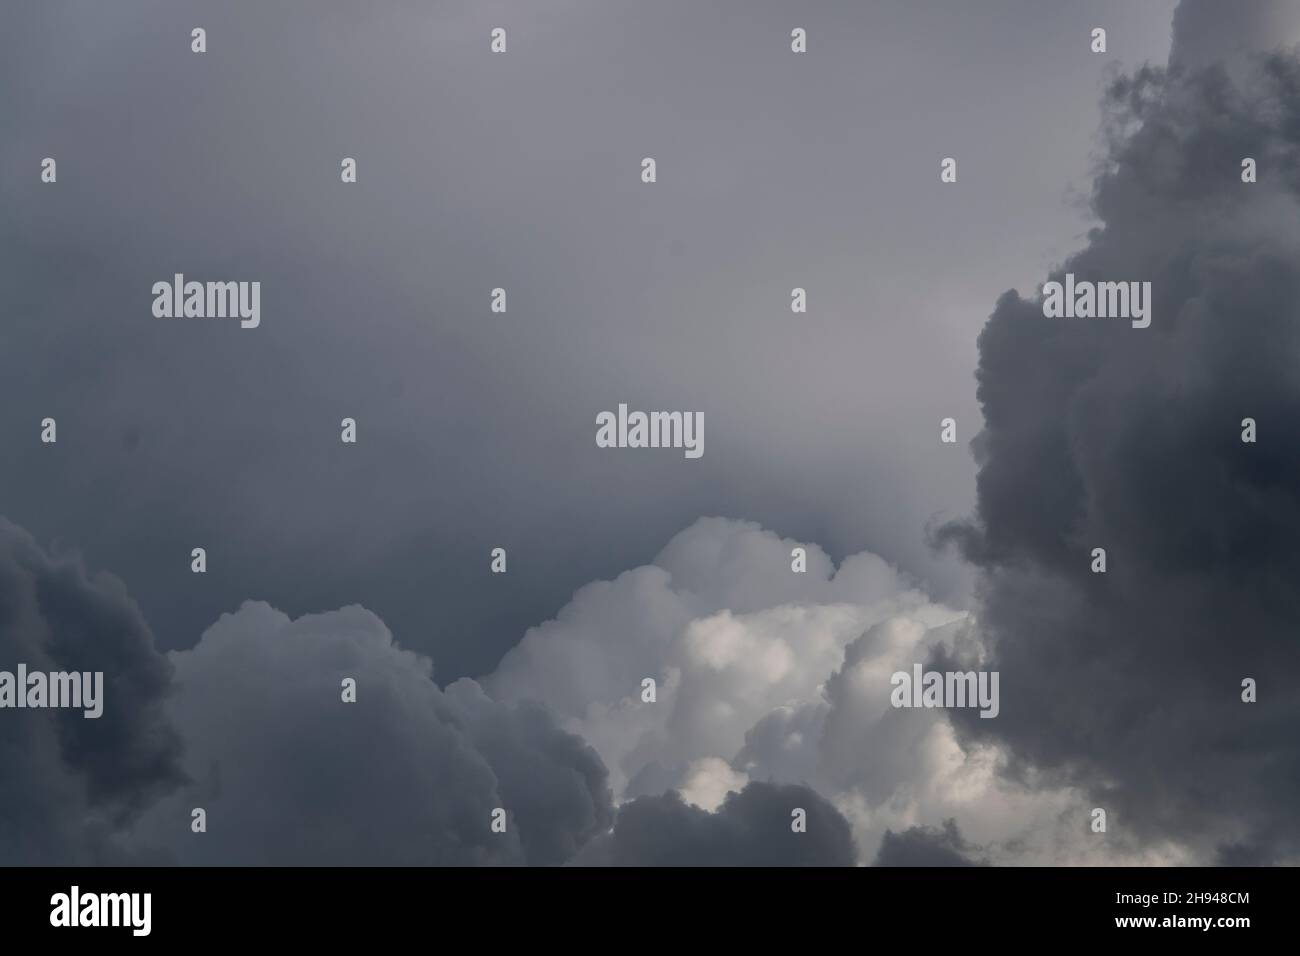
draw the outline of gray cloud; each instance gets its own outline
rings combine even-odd
[[[754,782],[729,794],[714,813],[686,803],[674,790],[658,796],[642,796],[621,806],[613,833],[594,842],[578,862],[590,865],[633,866],[850,866],[856,860],[850,825],[832,805],[808,787]],[[806,810],[807,832],[795,833],[791,826],[793,808]]]
[[[215,623],[192,651],[172,652],[178,689],[172,714],[186,742],[186,763],[196,785],[154,806],[133,835],[141,846],[163,848],[184,864],[450,864],[454,865],[551,864],[563,862],[589,838],[607,829],[613,817],[603,764],[582,741],[557,729],[547,713],[535,706],[508,708],[487,699],[474,681],[462,680],[441,691],[432,681],[429,660],[395,645],[383,622],[359,606],[293,620],[266,605],[249,603]],[[206,809],[208,833],[190,832],[190,809]],[[357,702],[343,703],[340,688],[344,676],[357,680]],[[507,832],[491,832],[491,816],[495,807],[507,810]]]
[[[875,866],[911,866],[946,867],[979,865],[970,856],[972,849],[963,838],[955,821],[950,819],[940,828],[924,826],[915,826],[898,833],[886,831],[874,862]]]
[[[88,720],[81,709],[7,709],[0,712],[0,761],[5,768],[0,784],[0,858],[5,864],[119,862],[130,859],[117,837],[147,804],[186,780],[180,765],[180,741],[167,719],[164,706],[171,683],[171,665],[153,646],[152,634],[120,581],[106,574],[90,576],[75,556],[51,558],[22,530],[0,518],[0,668],[12,673],[21,662],[31,671],[103,671],[102,715]]]
[[[1035,300],[1004,294],[980,337],[979,394],[986,426],[972,445],[980,465],[976,519],[941,531],[985,570],[982,621],[1002,682],[1002,714],[991,722],[957,717],[970,737],[1008,742],[1021,761],[1084,789],[1132,835],[1186,840],[1207,858],[1222,847],[1272,846],[1281,857],[1300,851],[1294,806],[1300,795],[1300,753],[1293,734],[1300,706],[1290,689],[1300,677],[1293,636],[1300,608],[1294,587],[1300,508],[1294,485],[1300,454],[1289,427],[1300,415],[1300,311],[1300,186],[1294,173],[1300,137],[1300,59],[1282,53],[1248,66],[1235,59],[1231,70],[1145,70],[1114,83],[1107,102],[1112,151],[1096,185],[1094,208],[1101,222],[1086,248],[1054,271],[1090,279],[1144,279],[1154,283],[1154,319],[1146,331],[1111,320],[1045,320]],[[1240,161],[1246,155],[1259,160],[1260,183],[1242,184]],[[1240,682],[1247,676],[1260,681],[1260,702],[1242,704]],[[1108,573],[1091,574],[1089,551],[1107,548]],[[1241,443],[1241,420],[1259,422],[1259,444]],[[1178,23],[1184,32],[1206,9],[1190,3]]]
[[[469,737],[491,766],[504,802],[516,819],[525,858],[532,865],[554,865],[568,861],[589,838],[608,829],[613,819],[605,768],[596,753],[577,736],[557,731],[552,714],[540,705],[528,702],[506,707],[490,699],[475,682],[462,678],[447,689],[447,697],[456,707],[457,718]]]

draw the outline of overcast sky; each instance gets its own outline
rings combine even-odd
[[[939,598],[963,600],[971,583],[958,562],[925,547],[926,522],[963,514],[972,503],[975,337],[1001,290],[1032,285],[1080,240],[1102,83],[1117,66],[1165,58],[1172,3],[1045,6],[1030,1],[977,4],[718,3],[381,4],[382,16],[348,13],[352,4],[44,4],[6,14],[4,140],[5,430],[27,436],[46,415],[59,420],[58,449],[27,448],[3,473],[6,513],[45,542],[62,542],[128,580],[164,648],[189,648],[218,613],[256,596],[296,614],[356,601],[380,613],[405,645],[432,653],[440,678],[488,672],[528,626],[553,615],[579,585],[649,560],[671,535],[704,514],[746,518],[844,555],[869,548],[915,576]],[[262,326],[154,320],[150,287],[173,276],[262,281]],[[703,412],[705,457],[596,449],[594,415],[618,406]],[[1111,54],[1093,55],[1085,41],[1094,22],[1109,25]],[[497,545],[509,550],[509,578],[492,578],[486,556]],[[56,190],[30,174],[47,155],[60,163]],[[937,174],[942,157],[959,159],[959,185],[944,189]],[[206,578],[189,574],[189,552],[202,545],[210,556]],[[959,445],[938,444],[939,419],[957,418]],[[488,30],[507,27],[508,54],[489,54]],[[341,157],[358,159],[356,188],[339,183]],[[790,54],[792,27],[809,30],[809,54]],[[343,416],[360,424],[355,448],[338,441]],[[208,54],[190,52],[191,26],[208,29]],[[809,313],[790,313],[792,287],[808,289]],[[642,157],[657,159],[659,182],[639,183]],[[507,289],[508,313],[489,312],[490,289]]]
[[[559,2],[201,3],[135,1],[19,4],[0,27],[0,284],[0,429],[10,450],[0,481],[13,646],[74,668],[105,614],[134,708],[70,752],[25,725],[9,734],[41,783],[8,799],[13,821],[40,805],[40,835],[0,845],[15,860],[153,858],[214,862],[691,862],[691,848],[725,862],[1161,862],[1220,859],[1226,852],[1185,779],[1166,814],[1140,812],[1157,778],[1074,734],[1090,697],[1052,694],[1054,648],[1083,673],[1096,662],[1067,607],[1122,642],[1152,630],[1131,593],[1177,595],[1180,582],[1153,573],[1113,606],[1071,578],[1064,553],[1097,530],[1154,566],[1179,547],[1177,511],[1149,513],[1160,493],[1121,494],[1151,463],[1132,450],[1183,434],[1158,415],[1122,450],[1108,444],[1115,420],[1078,418],[1096,380],[1139,389],[1133,333],[1105,346],[1021,333],[1039,285],[1066,263],[1164,277],[1158,307],[1181,310],[1205,285],[1178,286],[1220,236],[1210,140],[1236,171],[1241,148],[1288,157],[1293,131],[1275,114],[1287,72],[1251,68],[1243,53],[1300,34],[1282,2],[1256,0],[1229,17],[1206,2],[1176,0],[780,2]],[[1005,720],[982,722],[891,711],[866,688],[896,667],[975,651],[1026,682]],[[703,413],[705,455],[596,448],[595,417],[619,405]],[[260,281],[261,325],[153,317],[151,286],[180,272],[190,279]],[[1232,54],[1232,130],[1210,111],[1211,86],[1121,79],[1168,60],[1177,23],[1176,64],[1192,72]],[[1136,351],[1183,381],[1222,345],[1159,319]],[[809,846],[751,843],[769,807],[800,798],[835,837]],[[1282,809],[1246,786],[1232,852],[1263,859],[1261,828],[1293,847]],[[341,737],[367,752],[284,828],[276,816]],[[1106,855],[1058,820],[1097,805],[1099,781],[1131,820]],[[1237,257],[1258,261],[1251,235],[1290,241],[1261,203],[1232,217]],[[194,849],[186,821],[197,800],[229,808],[225,842]],[[337,683],[351,668],[369,675],[363,721],[339,713]],[[1239,626],[1262,598],[1248,587],[1219,594],[1218,627]],[[479,832],[480,811],[506,801],[521,822],[507,842]],[[341,810],[371,804],[376,830],[323,837]],[[1210,398],[1250,377],[1248,357],[1201,377]],[[1291,383],[1282,370],[1256,383],[1261,407],[1289,408]],[[665,683],[658,710],[635,708],[645,674]],[[1278,648],[1274,621],[1245,665],[1261,670]],[[1175,653],[1181,632],[1164,620],[1150,660]],[[80,762],[96,747],[123,755],[117,772]],[[1293,182],[1260,183],[1275,208],[1294,201]],[[807,581],[788,571],[794,544],[811,549]],[[410,842],[410,828],[458,834],[448,844]],[[1159,753],[1173,731],[1144,729],[1134,740]],[[1104,685],[1136,709],[1139,678]],[[289,721],[270,690],[282,685],[297,704]],[[489,573],[493,547],[508,549],[508,574]],[[240,722],[215,719],[236,697],[247,701]],[[39,443],[44,417],[58,419],[58,444]],[[400,797],[356,780],[408,781]],[[942,158],[958,159],[958,183],[940,183]],[[340,183],[341,158],[357,159],[358,183]],[[1183,168],[1177,197],[1151,184]],[[505,56],[488,50],[495,26],[509,31]],[[339,441],[341,418],[357,419],[357,444]],[[790,53],[792,28],[808,30],[808,53]],[[1107,135],[1148,124],[1136,147]],[[42,158],[57,158],[58,183],[40,182]],[[794,286],[808,289],[808,313],[790,312]],[[944,417],[957,419],[957,444],[938,441]],[[492,288],[507,289],[508,312],[489,311]],[[208,572],[191,574],[192,548],[207,549]],[[1219,584],[1225,564],[1206,563],[1202,585]],[[190,51],[193,27],[207,29],[207,53]],[[657,159],[657,183],[639,181],[645,156]],[[1253,510],[1237,534],[1262,542]],[[1089,50],[1096,26],[1108,30],[1105,54]],[[1200,677],[1170,692],[1213,693]],[[270,774],[286,747],[301,763]],[[1217,661],[1210,634],[1190,643]],[[1183,502],[1204,510],[1222,489]],[[656,828],[699,838],[655,841]]]

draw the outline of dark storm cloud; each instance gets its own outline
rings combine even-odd
[[[686,803],[675,790],[656,796],[642,796],[621,806],[613,832],[593,842],[577,861],[587,865],[650,866],[850,866],[855,864],[855,850],[849,824],[833,805],[806,786],[750,782],[742,791],[730,793],[714,813]],[[797,833],[791,829],[793,808],[803,808],[807,814],[807,832]]]
[[[491,700],[473,680],[459,680],[446,690],[455,709],[451,712],[493,770],[504,805],[509,807],[518,825],[524,855],[531,865],[552,865],[565,862],[590,838],[608,829],[613,819],[606,770],[598,755],[580,737],[557,730],[552,714],[540,705],[528,701],[508,707]]]
[[[949,867],[978,865],[970,856],[971,849],[960,833],[955,821],[947,820],[942,829],[925,826],[915,826],[898,833],[886,831],[874,862],[874,866],[936,866]]]
[[[0,861],[6,865],[114,861],[126,859],[115,837],[152,800],[183,783],[179,740],[163,709],[173,673],[167,660],[155,649],[149,629],[120,581],[104,574],[90,577],[76,558],[51,559],[22,530],[0,518],[0,669],[13,673],[21,662],[30,671],[103,672],[102,715],[87,720],[82,709],[0,709]]]
[[[557,728],[549,713],[535,704],[500,705],[469,679],[438,689],[429,660],[395,646],[384,624],[357,606],[292,620],[264,604],[248,604],[217,622],[193,650],[163,655],[122,582],[106,574],[89,576],[77,558],[50,559],[23,530],[0,520],[0,671],[103,671],[103,715],[88,720],[81,709],[0,709],[0,861],[3,865],[156,862],[223,864],[556,864],[564,862],[614,819],[605,769],[596,753],[580,739]],[[191,832],[191,811],[198,806],[207,812],[207,833]],[[506,833],[491,832],[491,814],[498,806],[508,813]],[[357,681],[357,702],[341,701],[342,677]]]
[[[1300,237],[1299,220],[1300,58],[1277,54],[1252,66],[1235,60],[1231,69],[1146,70],[1115,83],[1106,102],[1112,150],[1096,184],[1094,209],[1101,222],[1086,248],[1052,273],[1093,280],[1150,280],[1155,294],[1152,326],[1142,331],[1121,320],[1044,318],[1039,302],[1004,294],[979,339],[978,393],[986,426],[973,444],[979,465],[977,519],[942,531],[985,570],[983,623],[1001,676],[1001,714],[995,721],[956,716],[969,733],[998,736],[1030,763],[1059,772],[1113,814],[1111,824],[1148,837],[1184,839],[1211,855],[1220,843],[1226,858],[1243,858],[1265,841],[1282,857],[1300,852],[1300,771],[1297,624],[1300,619],[1300,485]],[[1240,178],[1242,157],[1258,160],[1259,183],[1246,186]],[[1259,703],[1241,702],[1241,680],[1259,681]],[[1090,573],[1090,551],[1106,548],[1107,573]],[[1241,442],[1242,419],[1258,421],[1258,444]]]
[[[178,688],[173,717],[186,741],[186,763],[196,784],[153,808],[134,833],[138,846],[164,850],[184,864],[493,865],[561,863],[613,820],[605,770],[597,755],[579,739],[558,729],[547,712],[536,706],[505,707],[488,699],[473,681],[461,680],[442,692],[432,681],[429,660],[396,646],[382,621],[358,606],[294,620],[264,604],[248,604],[217,622],[192,651],[173,652]],[[191,810],[199,806],[207,812],[207,833],[191,833]],[[346,676],[356,680],[356,702],[341,701],[341,682]],[[491,830],[494,809],[506,810],[506,832]]]

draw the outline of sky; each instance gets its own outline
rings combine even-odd
[[[584,3],[203,3],[36,4],[5,12],[0,38],[0,283],[0,427],[14,453],[0,472],[0,669],[18,661],[106,671],[106,717],[0,710],[0,743],[17,768],[0,785],[0,862],[565,864],[1282,862],[1297,856],[1295,708],[1275,689],[1244,705],[1237,676],[1294,675],[1286,576],[1297,511],[1286,419],[1295,409],[1295,59],[1252,56],[1300,35],[1300,19],[1283,3],[1134,2]],[[1040,284],[1069,270],[1102,278],[1150,278],[1155,287],[1153,328],[1050,324],[1036,309]],[[943,661],[977,661],[1003,674],[1001,715],[892,709],[889,674]],[[706,453],[597,448],[596,414],[619,406],[702,412]],[[153,317],[151,286],[173,277],[261,282],[261,324]],[[1102,541],[1112,562],[1105,578],[1088,573],[1088,551]],[[1261,179],[1240,194],[1243,155],[1260,157]],[[1262,438],[1244,446],[1238,422],[1254,411]],[[192,808],[206,808],[212,841],[190,830]],[[1111,812],[1104,840],[1087,826],[1094,807]],[[771,822],[805,808],[807,834]],[[807,289],[808,312],[791,313],[791,288]],[[790,52],[792,28],[808,30],[808,52]],[[958,159],[957,183],[939,181],[943,158]],[[357,680],[356,704],[339,701],[342,677]],[[793,547],[807,549],[808,573],[791,573]],[[340,182],[342,158],[357,159],[357,183]],[[42,158],[57,158],[57,183],[41,182]],[[39,441],[43,418],[57,419],[57,443]],[[495,807],[508,810],[505,834],[486,825]],[[488,48],[496,26],[507,29],[507,53]]]

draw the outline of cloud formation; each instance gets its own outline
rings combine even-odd
[[[674,790],[658,796],[642,796],[620,807],[614,831],[593,842],[577,861],[583,865],[622,866],[852,866],[855,861],[855,850],[849,824],[834,806],[808,787],[755,782],[728,794],[714,813],[688,803]],[[806,831],[794,832],[792,812],[803,810]]]
[[[743,740],[744,718],[722,727],[700,747],[664,747],[638,769],[641,799],[626,803],[616,817],[604,763],[580,736],[559,727],[548,705],[526,698],[497,701],[476,681],[462,678],[440,689],[430,659],[399,647],[379,617],[357,606],[293,619],[263,602],[248,602],[207,629],[194,649],[161,654],[121,583],[105,575],[89,578],[76,560],[51,560],[19,529],[5,524],[0,578],[8,658],[49,669],[103,669],[107,700],[101,720],[55,711],[8,712],[3,725],[12,768],[5,790],[6,862],[65,863],[133,860],[211,865],[361,864],[550,865],[571,862],[711,864],[753,862],[837,865],[855,861],[850,824],[832,804],[804,785],[757,782],[712,753],[733,750]],[[656,594],[637,579],[653,572],[644,568],[620,578],[634,587],[594,583],[585,593],[612,592],[604,607],[614,620],[660,628],[663,617],[642,614],[638,596],[674,609],[685,632],[682,677],[665,690],[678,703],[676,715],[650,733],[693,734],[712,713],[710,670],[724,672],[722,709],[753,694],[755,707],[807,691],[817,680],[795,666],[791,630],[822,615],[823,666],[838,660],[829,629],[846,623],[814,606],[791,617],[779,614],[755,634],[744,620],[781,592],[754,586],[753,573],[781,540],[750,525],[708,520],[670,543],[663,562],[699,593]],[[863,554],[831,580],[829,562],[814,548],[811,563],[823,580],[810,589],[828,599],[839,589],[884,600],[900,581],[880,560]],[[807,813],[807,833],[790,831],[790,813],[796,806]],[[507,832],[492,832],[491,817],[498,806],[507,812]],[[606,647],[600,671],[612,673],[619,648]],[[342,700],[344,678],[356,681],[356,703]],[[717,632],[709,621],[717,604],[729,604]],[[205,833],[191,830],[194,809],[204,810]],[[606,742],[632,724],[607,726]],[[902,604],[920,605],[924,598],[911,592]]]
[[[791,706],[820,703],[822,684],[843,661],[846,647],[870,627],[888,621],[911,630],[897,642],[907,648],[929,628],[960,619],[962,614],[933,604],[880,558],[867,552],[850,557],[837,569],[819,546],[783,539],[750,523],[709,517],[675,536],[650,565],[625,572],[614,581],[593,583],[579,590],[557,618],[530,630],[483,684],[501,700],[537,699],[548,705],[603,754],[617,793],[635,796],[687,778],[693,761],[734,757],[746,744],[745,736],[760,720]],[[808,572],[791,571],[793,547],[807,549]],[[648,705],[640,699],[643,679],[657,681],[657,701]],[[757,760],[760,745],[750,747]]]
[[[1045,319],[1036,299],[1004,294],[980,336],[979,395],[986,426],[972,444],[979,464],[977,515],[940,532],[984,570],[981,639],[1002,676],[1004,706],[996,722],[954,715],[964,738],[1008,744],[1015,764],[1089,793],[1123,832],[1143,843],[1173,839],[1202,861],[1231,854],[1278,862],[1300,853],[1300,751],[1293,732],[1300,717],[1300,658],[1294,653],[1300,528],[1300,450],[1290,424],[1300,419],[1300,164],[1300,57],[1288,52],[1243,59],[1237,42],[1261,25],[1241,24],[1223,35],[1231,64],[1218,63],[1212,35],[1193,53],[1189,30],[1216,15],[1205,3],[1180,8],[1173,70],[1148,69],[1115,81],[1106,100],[1110,149],[1096,185],[1093,207],[1100,222],[1085,247],[1051,275],[1153,282],[1155,313],[1148,331],[1102,321]],[[1259,681],[1259,703],[1242,703],[1242,679]],[[1106,548],[1107,573],[1092,574],[1090,551]],[[1242,183],[1242,159],[1258,164],[1258,183]],[[1258,442],[1241,441],[1246,417],[1258,423]]]
[[[56,835],[22,851],[30,862],[133,859],[195,864],[793,864],[830,865],[971,857],[964,833],[991,862],[1172,861],[1186,858],[1178,844],[1141,845],[1124,835],[1105,846],[1086,839],[1086,794],[1024,770],[1013,780],[1002,745],[963,738],[949,711],[893,709],[890,675],[918,663],[984,657],[978,633],[965,614],[934,604],[874,554],[856,554],[838,567],[809,543],[807,574],[790,570],[791,541],[749,523],[704,518],[671,539],[654,564],[582,588],[555,620],[534,628],[495,674],[438,687],[430,659],[400,647],[376,614],[356,606],[294,619],[262,602],[249,602],[215,622],[193,649],[159,656],[119,584],[88,584],[83,572],[49,562],[14,528],[8,539],[20,565],[77,585],[71,593],[9,573],[42,600],[43,613],[14,617],[25,647],[48,631],[109,635],[75,657],[100,661],[112,687],[142,669],[153,677],[151,696],[131,697],[140,713],[105,711],[127,729],[112,738],[125,766],[152,770],[100,785],[112,840],[70,824],[80,816],[68,801],[75,773],[97,780],[78,748],[64,749],[62,776],[17,775],[7,791],[11,805],[42,807],[46,820],[25,833]],[[27,740],[33,761],[50,759],[49,737]],[[807,811],[806,833],[789,828],[795,807]],[[492,812],[507,811],[506,833],[491,831]],[[659,680],[653,702],[641,695],[645,675]],[[356,703],[341,699],[344,678],[356,680]],[[191,831],[193,809],[205,811],[206,833]]]
[[[0,860],[7,865],[62,862],[70,864],[129,861],[132,857],[116,838],[150,802],[184,783],[180,739],[167,719],[166,708],[173,667],[154,646],[151,632],[121,581],[107,574],[89,575],[76,555],[50,557],[23,530],[0,518],[0,669],[12,672],[22,663],[31,671],[103,672],[102,714],[86,720],[81,709],[4,709],[0,718]]]
[[[194,650],[171,653],[178,688],[171,715],[185,742],[185,764],[196,785],[155,806],[137,828],[137,840],[169,850],[179,862],[201,864],[435,864],[480,865],[561,863],[613,821],[610,799],[601,760],[581,740],[561,731],[537,705],[502,706],[487,698],[477,684],[465,678],[442,690],[433,682],[431,661],[397,646],[385,625],[372,613],[356,606],[294,620],[265,604],[249,602],[208,629]],[[207,833],[191,833],[190,813],[195,806],[207,810]],[[491,817],[495,807],[507,810],[507,832],[492,832]],[[348,676],[356,681],[356,703],[342,702],[341,683]]]
[[[440,14],[413,8],[335,41],[342,9],[210,12],[214,53],[198,68],[183,42],[191,13],[158,3],[128,21],[87,4],[76,17],[17,10],[0,73],[15,84],[40,71],[44,82],[0,116],[6,203],[0,270],[14,290],[0,426],[14,436],[48,413],[60,418],[61,444],[14,460],[3,484],[17,515],[47,536],[75,536],[102,564],[129,571],[167,658],[123,586],[0,526],[0,652],[36,666],[104,670],[106,717],[9,712],[1,725],[0,858],[7,862],[1296,861],[1300,750],[1294,745],[1300,449],[1286,431],[1300,413],[1300,60],[1248,52],[1292,35],[1296,8],[1279,0],[1232,6],[1188,0],[1178,8],[1170,70],[1140,69],[1107,95],[1106,141],[1088,246],[1051,274],[1155,283],[1152,328],[1044,321],[1034,298],[1006,293],[980,337],[977,513],[944,529],[984,576],[977,614],[947,608],[865,551],[839,562],[805,542],[810,570],[790,571],[794,541],[739,520],[701,519],[637,567],[664,532],[723,505],[823,540],[837,555],[869,541],[956,595],[952,566],[922,554],[916,526],[961,499],[965,476],[933,442],[934,425],[963,395],[968,303],[1032,261],[1050,218],[1018,232],[988,224],[1080,152],[1069,128],[1046,144],[1018,140],[1022,117],[1062,105],[1096,75],[1081,43],[1092,10],[1052,11],[1050,26],[953,5],[947,76],[916,59],[907,3],[893,17],[822,21],[814,34],[841,46],[805,72],[772,71],[787,16],[778,4],[742,25],[716,20],[684,37],[677,18],[639,12],[635,48],[624,45],[627,9],[584,9],[584,32],[552,13],[514,19],[519,55],[489,68]],[[689,396],[720,426],[723,453],[688,473],[665,459],[612,458],[592,448],[587,421],[612,395]],[[129,304],[169,271],[247,270],[268,284],[268,315],[255,346],[210,328],[182,338]],[[878,154],[880,176],[860,177],[861,131],[833,121],[903,75],[914,95],[879,98],[869,139],[898,135],[927,153],[949,148],[912,126],[950,105],[954,76],[982,94],[943,129],[964,146],[963,170],[997,169],[966,217],[955,214],[911,149]],[[888,675],[915,663],[977,663],[1002,675],[998,719],[888,707]],[[860,281],[861,210],[835,190],[793,188],[780,170],[809,168],[808,144],[788,134],[788,115],[826,129],[818,171],[858,183],[861,200],[897,226],[865,248],[888,281]],[[413,109],[437,118],[401,149],[362,157],[362,187],[341,196],[334,168],[355,142],[384,143]],[[670,174],[645,220],[627,158],[648,136],[695,152],[661,155]],[[489,668],[575,581],[593,580],[481,678],[437,686],[428,651],[446,675]],[[517,325],[483,323],[481,291],[508,280]],[[816,309],[796,328],[782,316],[793,281],[816,282]],[[362,419],[364,454],[342,461],[333,424],[343,413]],[[930,275],[935,221],[948,227],[956,279]],[[467,558],[511,547],[510,591]],[[601,57],[617,52],[624,88],[590,82]],[[808,838],[786,837],[792,800],[811,808]],[[188,549],[211,546],[211,571],[196,588]],[[783,391],[754,371],[801,359]],[[272,67],[287,48],[309,67],[297,82]],[[57,190],[39,183],[36,161],[61,158]],[[745,337],[700,316],[750,314]],[[720,112],[740,118],[734,139],[707,135]],[[193,638],[235,595],[262,594]],[[1112,830],[1090,835],[1086,812],[1105,806]],[[148,117],[158,150],[122,133]],[[1088,572],[1088,550],[1109,551],[1107,575]],[[1238,681],[1261,683],[1258,704],[1242,705]],[[357,704],[339,701],[339,680],[357,677]],[[207,835],[189,831],[191,808],[209,811]],[[511,814],[506,834],[491,834],[491,809]],[[1243,445],[1241,419],[1259,422],[1260,441]],[[919,323],[857,322],[910,311]],[[1260,178],[1240,181],[1241,159],[1258,161]],[[1025,57],[1038,57],[1040,82],[1027,85]],[[653,703],[641,699],[642,680],[657,681]]]
[[[886,831],[874,862],[875,866],[936,866],[945,867],[978,865],[969,855],[972,849],[962,837],[954,820],[947,820],[942,828],[915,826],[898,833]]]
[[[883,560],[867,552],[852,556],[836,567],[817,545],[785,539],[748,522],[703,518],[674,537],[651,564],[580,589],[555,619],[532,629],[482,684],[503,702],[538,698],[559,715],[563,726],[590,742],[607,764],[616,800],[658,799],[670,789],[701,811],[717,811],[732,793],[756,782],[809,787],[832,802],[850,823],[860,862],[872,862],[888,832],[955,822],[999,862],[1146,861],[1180,859],[1177,846],[1144,847],[1123,838],[1104,845],[1087,841],[1087,795],[1067,786],[1045,785],[1028,773],[1012,780],[999,745],[960,741],[946,710],[895,710],[889,701],[893,672],[952,657],[981,659],[983,650],[966,614],[933,603]],[[688,821],[702,820],[671,803],[655,802],[654,811]],[[808,572],[791,571],[791,550],[799,546],[807,550]],[[657,681],[655,702],[643,700],[642,681],[649,676]]]

